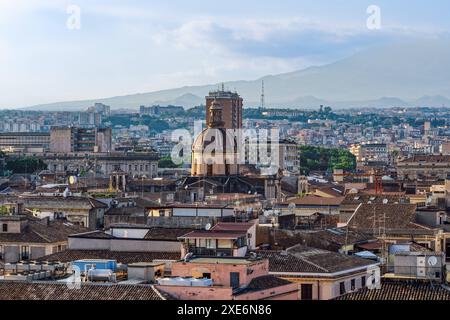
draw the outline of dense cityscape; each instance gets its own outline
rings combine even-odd
[[[366,301],[450,301],[450,44],[449,3],[436,0],[436,7],[401,0],[397,2],[320,4],[300,0],[279,5],[269,1],[234,1],[220,5],[197,1],[109,1],[79,0],[70,5],[59,0],[30,1],[27,5],[5,0],[0,3],[0,208],[0,301],[143,301],[146,310],[155,308],[180,318],[197,318],[244,316],[272,317],[293,307],[326,302],[349,310]],[[106,310],[127,309],[115,306],[98,309],[105,318]],[[398,7],[400,2],[409,8],[408,12]]]
[[[100,282],[118,283],[127,290],[127,299],[213,299],[222,300],[287,299],[304,300],[405,298],[388,296],[394,289],[416,298],[448,299],[446,257],[450,249],[448,209],[450,154],[449,108],[423,108],[363,110],[333,110],[329,106],[306,109],[243,108],[243,98],[223,86],[207,94],[204,105],[192,108],[177,106],[141,106],[131,110],[114,110],[99,102],[80,112],[2,111],[0,142],[3,170],[0,195],[2,232],[0,236],[2,271],[0,286],[20,285],[25,299],[29,286],[45,287],[71,283],[77,266],[82,287],[71,298],[90,299],[85,287]],[[219,161],[237,153],[237,145],[217,144],[220,131],[251,128],[260,131],[278,129],[278,139],[263,140],[263,134],[243,139],[243,162]],[[193,129],[200,120],[201,131],[188,147],[180,162],[174,161],[174,154],[186,144],[172,133],[178,129],[194,134]],[[277,164],[276,171],[267,173],[262,157],[266,149],[274,150],[269,165]],[[225,145],[220,160],[215,152],[207,153],[212,144],[216,150]],[[144,289],[136,286],[143,283],[153,284]],[[114,299],[115,285],[108,287]]]

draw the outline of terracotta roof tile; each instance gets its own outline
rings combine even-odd
[[[120,252],[104,250],[67,250],[39,258],[38,261],[52,261],[69,262],[82,259],[113,259],[120,263],[126,264],[138,262],[151,262],[154,260],[177,260],[181,259],[181,253],[177,252]]]
[[[318,249],[298,245],[285,251],[259,251],[257,252],[261,257],[269,259],[269,271],[272,272],[307,273],[323,273],[323,274],[339,272],[361,267],[372,265],[374,261],[371,261],[334,252]]]
[[[433,285],[429,282],[420,282],[399,281],[395,282],[383,282],[380,289],[370,289],[366,288],[353,293],[351,293],[338,297],[337,300],[433,300],[437,301],[442,300],[450,300],[450,290],[442,286],[435,284]]]
[[[79,289],[73,288],[69,288],[65,283],[47,282],[28,282],[6,281],[0,281],[0,300],[165,300],[170,297],[165,294],[161,294],[154,286],[148,285],[94,284],[82,284]]]
[[[39,220],[34,218],[30,218],[20,233],[0,233],[0,242],[45,243],[52,243],[56,242],[67,241],[69,235],[77,233],[85,232],[89,229],[73,224],[70,224],[65,221],[58,220],[52,221],[47,224],[45,220]]]

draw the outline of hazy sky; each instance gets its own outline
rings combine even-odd
[[[427,37],[446,38],[450,29],[450,1],[396,0],[377,1],[353,0],[314,1],[288,0],[278,1],[260,0],[162,0],[158,1],[116,0],[0,0],[0,108],[10,108],[66,100],[75,100],[105,97],[191,85],[233,80],[254,79],[264,75],[281,73],[334,61],[365,48],[390,42]],[[381,30],[369,30],[366,25],[368,5],[378,5],[381,10]],[[68,29],[67,20],[72,16],[66,12],[70,5],[76,5],[80,10],[80,29]]]

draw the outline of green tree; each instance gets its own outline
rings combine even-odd
[[[310,146],[300,146],[300,165],[301,163],[300,171],[305,174],[308,174],[312,171],[332,171],[335,169],[354,170],[356,167],[356,160],[355,156],[345,149],[330,148],[326,148]]]
[[[158,163],[158,167],[161,168],[178,168],[182,166],[180,165],[176,165],[172,160],[170,157],[164,157],[166,158],[161,158]]]
[[[21,157],[17,158],[11,158],[7,159],[6,164],[6,169],[11,171],[14,173],[23,173],[30,174],[35,172],[41,170],[47,169],[47,166],[42,159],[35,157]]]

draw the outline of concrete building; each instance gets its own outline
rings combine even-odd
[[[108,153],[69,153],[65,154],[55,153],[43,154],[42,156],[48,167],[49,172],[56,174],[64,175],[68,172],[87,172],[92,171],[102,175],[109,175],[116,171],[120,171],[126,173],[130,178],[135,177],[140,177],[153,178],[157,176],[159,157],[154,153],[124,153],[120,152]]]
[[[261,257],[269,260],[269,274],[297,283],[300,289],[300,300],[328,300],[336,298],[350,292],[355,292],[364,288],[370,285],[375,285],[380,282],[380,273],[379,264],[373,261],[368,260],[320,249],[312,248],[300,245],[297,245],[284,251],[270,251],[261,250],[256,253]]]
[[[102,103],[95,103],[93,106],[89,107],[87,111],[93,113],[99,113],[103,116],[105,117],[109,117],[111,113],[111,109],[109,105],[106,105]]]
[[[17,132],[13,133],[0,133],[0,150],[4,152],[39,153],[45,152],[49,150],[50,142],[50,134],[47,132]]]
[[[250,250],[255,250],[256,246],[256,223],[224,223],[222,222],[217,224],[209,230],[194,230],[178,238],[184,242],[183,251],[184,255],[190,253],[195,255],[206,256],[231,257],[245,257],[249,255]]]
[[[300,169],[300,159],[299,146],[295,141],[284,139],[277,142],[271,143],[271,141],[263,142],[257,141],[253,142],[246,140],[244,149],[245,155],[245,164],[252,164],[259,168],[270,167],[270,165],[275,165],[279,169],[286,173],[286,175],[299,173]]]
[[[243,103],[243,99],[237,94],[229,91],[225,91],[224,87],[222,86],[221,90],[211,91],[207,97],[206,95],[206,124],[210,123],[211,119],[211,108],[218,103],[222,106],[223,110],[223,128],[230,129],[235,129],[242,128]]]
[[[24,196],[18,199],[18,202],[22,203],[23,210],[34,215],[47,216],[52,220],[60,219],[64,218],[69,222],[75,225],[79,225],[91,229],[95,229],[103,226],[104,213],[107,206],[103,203],[92,198],[80,197],[66,197],[50,196],[35,195],[31,196]]]
[[[418,181],[416,180],[424,181],[429,180],[427,181],[445,180],[450,173],[450,155],[417,155],[412,157],[402,160],[397,163],[397,175],[400,180]]]
[[[63,220],[53,220],[45,219],[41,220],[24,215],[0,215],[0,262],[9,263],[14,263],[23,260],[37,259],[46,255],[57,253],[66,250],[68,243],[68,236],[73,233],[78,233],[88,230],[80,226],[68,223]]]
[[[352,145],[349,150],[356,158],[357,162],[361,162],[365,163],[374,162],[388,163],[389,159],[388,150],[387,145],[383,143],[368,143],[362,144]]]
[[[160,279],[157,289],[170,295],[178,299],[189,300],[298,300],[299,296],[298,289],[298,285],[287,280],[276,277],[268,274],[268,259],[194,257],[187,260],[172,263],[172,277],[177,277],[183,281],[167,278]]]
[[[154,106],[140,106],[140,113],[141,115],[145,115],[156,116],[164,114],[165,115],[175,115],[179,113],[183,113],[185,109],[181,106],[171,106],[173,105],[166,106],[162,106],[156,105]]]
[[[401,252],[394,255],[394,272],[390,277],[396,277],[427,280],[440,282],[445,279],[445,258],[444,253],[428,252]]]
[[[100,126],[102,122],[103,114],[102,112],[91,111],[87,111],[85,112],[79,112],[78,115],[78,119],[77,124],[79,127],[86,128],[95,128]]]
[[[88,129],[72,127],[52,127],[50,135],[50,152],[57,153],[86,152],[86,153],[101,152],[112,152],[112,133],[111,128],[98,128]]]
[[[119,224],[115,225],[111,225],[109,229],[105,231],[93,231],[77,234],[73,234],[68,238],[70,250],[105,250],[115,252],[163,252],[178,253],[178,258],[182,258],[182,246],[177,237],[193,230],[189,228],[161,228],[142,225]]]

